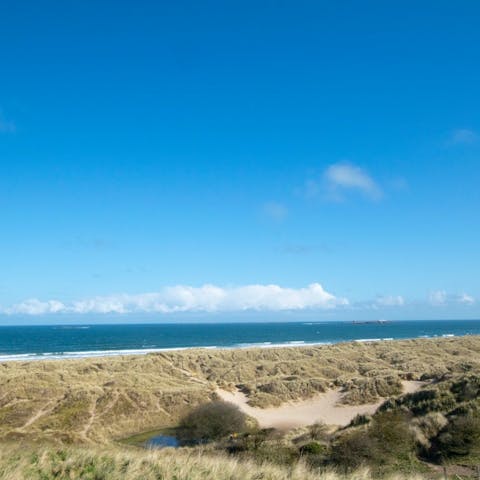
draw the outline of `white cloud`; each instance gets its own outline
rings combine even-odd
[[[377,306],[390,307],[398,306],[402,306],[405,305],[405,301],[403,297],[399,295],[395,296],[390,295],[386,296],[382,296],[378,297],[377,298],[375,302]]]
[[[432,305],[437,306],[445,305],[447,301],[447,293],[443,290],[439,290],[441,291],[435,291],[430,293],[429,297],[429,301]]]
[[[473,305],[475,302],[475,298],[465,293],[459,294],[449,294],[444,290],[435,291],[429,294],[429,303],[434,306],[444,306],[454,304]]]
[[[475,142],[480,138],[478,134],[474,131],[470,129],[462,128],[464,129],[457,129],[452,132],[449,139],[447,143],[451,145],[460,145],[471,144]]]
[[[251,285],[225,288],[207,284],[200,287],[181,286],[166,287],[157,292],[132,295],[128,294],[122,294],[96,297],[67,304],[56,300],[42,301],[35,299],[31,299],[0,311],[0,313],[36,315],[58,313],[74,313],[78,314],[93,313],[164,313],[187,312],[220,312],[253,310],[262,311],[273,311],[319,309],[329,309],[348,305],[348,300],[344,298],[339,298],[328,292],[319,283],[314,283],[302,288],[287,288],[276,285]]]
[[[373,178],[364,170],[357,166],[347,163],[337,163],[328,167],[324,173],[324,178],[326,182],[330,198],[338,200],[343,199],[343,194],[349,191],[357,191],[374,200],[379,200],[382,196],[382,191]]]
[[[41,301],[37,299],[29,299],[20,303],[4,309],[0,311],[0,313],[11,314],[15,314],[38,315],[50,313],[57,313],[65,311],[66,306],[61,302],[55,300],[45,301]]]
[[[284,205],[277,202],[268,202],[263,205],[263,213],[273,220],[280,222],[284,220],[288,215],[288,209]]]
[[[463,293],[459,296],[458,300],[460,303],[468,305],[473,305],[475,302],[475,298],[465,293]]]

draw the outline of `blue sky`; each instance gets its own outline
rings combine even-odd
[[[0,7],[0,211],[0,321],[11,323],[22,316],[35,321],[99,319],[104,314],[122,313],[125,320],[143,313],[158,321],[191,313],[225,318],[239,314],[273,318],[312,316],[331,319],[376,318],[480,318],[480,224],[480,58],[479,2],[445,2],[168,2],[94,1],[48,2],[4,1]]]

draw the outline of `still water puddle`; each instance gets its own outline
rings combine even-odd
[[[148,440],[144,444],[146,448],[157,449],[161,448],[170,447],[177,448],[181,446],[180,441],[176,437],[169,435],[158,435],[153,437]]]

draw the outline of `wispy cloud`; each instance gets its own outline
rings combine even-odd
[[[318,283],[314,283],[302,288],[288,288],[275,285],[261,285],[257,284],[235,287],[221,287],[207,284],[200,287],[185,286],[181,285],[164,288],[157,292],[138,294],[121,294],[106,296],[102,296],[66,303],[56,300],[43,301],[36,299],[31,299],[0,310],[0,313],[12,315],[19,314],[34,315],[62,313],[89,314],[112,313],[126,314],[131,313],[161,313],[165,314],[179,312],[223,312],[256,310],[257,311],[274,311],[320,309],[331,309],[348,305],[348,299],[340,298],[328,292]]]
[[[452,131],[447,142],[448,145],[466,145],[474,143],[480,139],[480,135],[472,129],[464,128],[456,129]]]
[[[340,162],[331,165],[326,168],[320,178],[316,179],[311,178],[306,181],[303,192],[306,198],[315,198],[321,196],[327,200],[334,201],[344,201],[349,194],[356,193],[364,196],[371,200],[378,200],[382,198],[383,192],[381,188],[371,175],[365,170],[360,167],[348,162]]]
[[[474,297],[465,293],[462,293],[462,294],[458,296],[458,302],[464,304],[469,305],[473,305],[475,302],[476,301]]]
[[[394,296],[395,295],[389,295],[385,296],[380,296],[375,300],[375,304],[378,306],[385,307],[395,307],[404,306],[405,304],[405,300],[402,296],[398,295]]]
[[[432,306],[445,306],[455,304],[472,305],[476,302],[475,298],[468,294],[467,293],[455,294],[448,293],[444,290],[438,290],[430,293],[428,300]]]
[[[312,199],[317,197],[321,194],[322,190],[321,182],[315,179],[308,179],[305,183],[304,188],[302,189],[297,190],[301,195],[306,197],[308,199]]]
[[[382,197],[382,191],[375,181],[366,171],[359,167],[349,163],[337,163],[328,167],[323,174],[331,194],[335,197],[343,198],[344,194],[349,191],[354,191],[359,192],[372,199],[377,200]]]
[[[447,295],[446,291],[440,290],[438,291],[434,291],[429,294],[429,302],[431,305],[438,306],[445,305],[447,302]]]
[[[285,220],[289,213],[288,208],[284,205],[280,203],[276,202],[268,202],[263,205],[262,212],[269,218],[277,222],[281,222],[281,221]]]

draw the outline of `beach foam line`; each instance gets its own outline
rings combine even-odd
[[[370,338],[315,342],[309,342],[301,340],[294,340],[283,342],[274,343],[269,341],[265,342],[240,343],[226,346],[198,346],[176,347],[150,348],[98,350],[55,352],[33,353],[12,353],[8,354],[0,352],[0,363],[12,361],[27,361],[50,360],[72,359],[139,355],[145,355],[151,353],[191,350],[193,349],[210,350],[223,349],[221,350],[238,349],[259,348],[263,349],[274,348],[326,346],[338,343],[344,343],[348,342],[363,343],[413,339],[416,338],[438,338],[442,337],[447,338],[455,337],[454,333],[430,336],[422,335],[416,337],[398,338],[389,337],[385,338]],[[471,335],[468,332],[465,336]]]
[[[0,362],[19,361],[54,360],[61,359],[89,358],[134,355],[144,355],[152,353],[175,351],[181,351],[195,349],[209,350],[222,349],[228,349],[265,348],[274,348],[302,346],[314,346],[329,345],[333,342],[308,342],[295,340],[286,342],[278,343],[266,342],[237,344],[229,346],[199,346],[177,347],[153,348],[129,349],[107,350],[68,351],[64,352],[28,353],[14,354],[0,354]]]
[[[103,350],[59,352],[31,353],[17,354],[0,354],[0,362],[3,362],[17,360],[27,361],[40,360],[63,359],[84,358],[117,356],[130,355],[142,355],[165,351],[177,351],[189,349],[193,347],[173,347],[169,348],[157,348],[135,349]],[[217,347],[198,347],[208,349]]]

